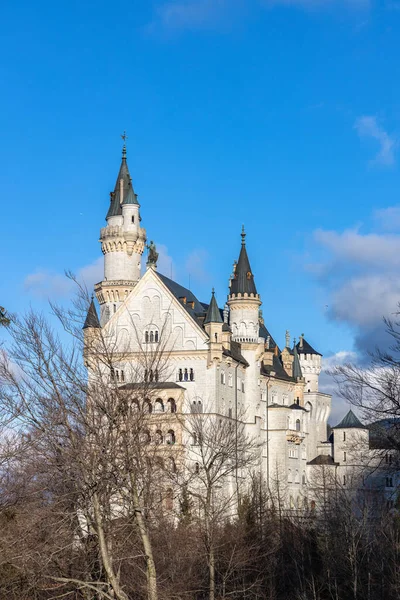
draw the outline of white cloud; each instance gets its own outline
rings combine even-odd
[[[378,347],[384,350],[390,347],[392,340],[388,334],[383,321],[384,317],[393,318],[399,309],[400,295],[400,235],[385,233],[371,233],[363,234],[357,229],[350,229],[343,232],[320,230],[314,231],[314,239],[327,256],[318,263],[306,267],[325,289],[328,295],[327,303],[328,307],[327,314],[331,320],[347,325],[354,331],[355,347],[364,354],[374,350]]]
[[[349,403],[339,395],[337,385],[332,376],[327,373],[327,371],[332,369],[336,366],[357,362],[357,354],[353,351],[342,350],[329,357],[324,357],[322,361],[322,371],[319,380],[319,390],[324,393],[332,395],[331,413],[329,419],[329,424],[336,425],[343,418],[348,411],[350,407]]]
[[[395,157],[394,153],[396,145],[394,138],[392,137],[379,125],[375,116],[362,116],[357,119],[354,126],[358,134],[362,138],[373,138],[379,143],[379,150],[375,157],[371,162],[371,164],[378,164],[388,166],[394,165]]]
[[[68,296],[74,290],[74,284],[65,274],[61,274],[44,269],[40,269],[28,275],[24,281],[24,290],[39,298],[58,298]],[[94,262],[79,269],[76,275],[78,281],[86,285],[89,290],[93,289],[94,284],[100,281],[103,277],[103,258],[101,257]]]
[[[256,8],[260,6],[266,9],[272,9],[277,6],[296,7],[304,9],[322,9],[333,5],[346,6],[352,8],[361,8],[369,5],[370,0],[170,0],[158,3],[155,10],[155,18],[149,29],[160,27],[165,30],[178,30],[206,28],[216,24],[225,24],[235,18],[235,15],[242,15],[244,11],[252,7]]]
[[[374,216],[375,219],[381,227],[387,231],[396,231],[400,230],[400,206],[392,206],[384,209],[380,209],[375,211]]]

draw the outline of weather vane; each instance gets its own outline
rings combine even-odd
[[[128,138],[127,134],[126,136],[126,132],[125,129],[122,135],[121,134],[121,139],[125,142]]]

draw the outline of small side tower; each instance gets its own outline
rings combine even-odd
[[[124,143],[122,154],[122,160],[114,190],[110,195],[110,205],[106,216],[107,226],[101,229],[100,236],[101,247],[104,255],[104,280],[95,286],[96,295],[100,305],[100,321],[103,326],[118,308],[138,281],[140,277],[141,259],[145,246],[146,238],[145,229],[140,226],[140,206],[134,190],[126,159],[126,147]]]
[[[301,334],[300,339],[296,347],[298,352],[301,368],[305,381],[305,392],[318,392],[318,383],[322,365],[322,355],[313,348],[304,338],[304,334]]]
[[[251,343],[258,344],[259,338],[259,310],[261,303],[259,295],[257,292],[247,253],[245,241],[246,235],[243,226],[241,236],[242,240],[239,258],[230,281],[230,290],[228,298],[228,303],[230,311],[230,324],[232,332],[232,340],[242,343]]]
[[[214,360],[218,361],[222,361],[222,350],[223,352],[222,339],[223,321],[215,297],[215,293],[213,288],[211,299],[204,322],[204,328],[210,339],[209,346],[209,358],[208,363],[211,364]]]
[[[100,337],[100,331],[101,327],[94,302],[93,296],[87,313],[87,315],[83,326],[84,348],[84,358],[86,367],[90,368],[90,357],[97,353],[99,349],[98,345]]]

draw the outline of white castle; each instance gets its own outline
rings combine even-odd
[[[140,207],[129,172],[124,145],[121,165],[106,217],[107,225],[101,229],[100,239],[104,260],[104,279],[94,287],[100,310],[99,320],[93,300],[84,327],[86,340],[99,327],[105,336],[114,336],[122,358],[112,375],[123,389],[132,389],[137,383],[131,381],[132,366],[144,350],[153,351],[163,338],[168,340],[168,377],[159,377],[157,372],[144,370],[143,378],[152,382],[157,396],[148,412],[202,412],[213,413],[227,419],[242,419],[248,433],[262,443],[261,476],[270,486],[278,480],[284,489],[287,506],[300,509],[310,498],[310,485],[315,469],[322,466],[330,469],[342,485],[349,485],[353,466],[359,467],[359,459],[352,458],[354,443],[361,440],[364,450],[369,448],[369,432],[351,412],[334,431],[334,435],[327,439],[327,423],[331,408],[331,396],[318,390],[322,357],[301,334],[298,343],[292,342],[286,331],[285,347],[280,348],[265,324],[260,309],[262,302],[257,290],[246,247],[246,233],[242,230],[239,256],[229,280],[228,302],[220,309],[213,291],[209,303],[203,303],[189,290],[157,271],[157,255],[154,245],[150,244],[146,271],[141,275],[142,255],[146,246],[146,231],[141,227]],[[149,434],[159,436],[159,443],[186,445],[191,443],[166,419],[165,432],[158,423]]]

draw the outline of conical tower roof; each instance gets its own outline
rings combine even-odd
[[[251,270],[246,248],[245,239],[246,235],[243,226],[241,235],[242,241],[239,257],[231,282],[230,291],[230,295],[247,294],[257,295],[257,292],[254,280],[254,276]]]
[[[293,377],[297,379],[298,378],[303,378],[301,366],[299,360],[298,352],[297,351],[296,344],[294,341],[293,352],[294,359],[293,362]]]
[[[206,315],[204,322],[204,324],[211,323],[223,323],[223,322],[215,297],[215,292],[213,288],[212,292],[212,296],[211,299]]]
[[[366,429],[366,428],[361,422],[351,409],[349,411],[339,424],[334,427],[333,429],[344,429],[353,428]]]
[[[83,329],[90,328],[99,328],[101,327],[94,302],[94,299],[92,298],[88,311],[83,328]]]
[[[121,164],[115,186],[114,190],[110,195],[110,204],[106,219],[113,216],[122,215],[122,204],[138,204],[137,197],[133,189],[131,177],[130,175],[126,157],[126,146],[124,145],[123,147]]]

